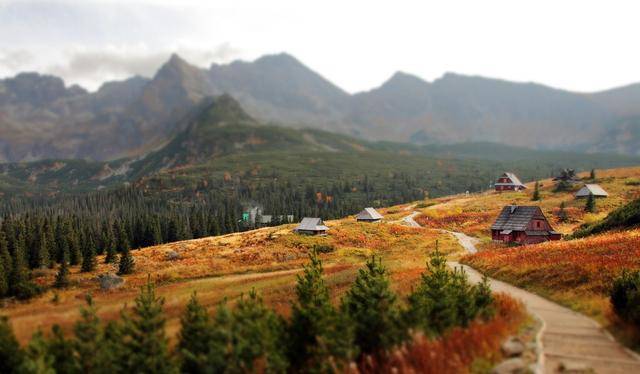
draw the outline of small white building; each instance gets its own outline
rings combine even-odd
[[[587,198],[591,193],[597,198],[605,198],[609,196],[609,195],[602,187],[597,184],[587,184],[577,192],[575,196],[577,198]]]
[[[356,216],[356,220],[360,222],[377,222],[379,221],[384,217],[372,207],[368,207],[364,209]]]

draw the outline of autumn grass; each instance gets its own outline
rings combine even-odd
[[[131,305],[140,287],[150,277],[158,285],[157,293],[166,299],[165,309],[168,320],[168,331],[171,337],[178,331],[179,318],[192,292],[196,291],[203,304],[211,309],[224,298],[234,299],[254,288],[262,294],[267,304],[286,315],[294,295],[296,275],[307,261],[310,250],[316,245],[332,246],[335,251],[321,255],[326,271],[327,281],[336,302],[345,293],[367,258],[374,254],[381,257],[390,271],[393,288],[400,293],[407,293],[418,280],[425,267],[428,255],[434,248],[437,239],[441,251],[448,254],[461,250],[456,241],[448,235],[427,229],[406,227],[391,221],[372,224],[355,222],[353,217],[328,222],[330,229],[328,236],[303,236],[292,233],[293,224],[226,235],[171,243],[132,251],[136,264],[136,273],[124,277],[125,285],[117,290],[101,291],[95,276],[116,270],[115,265],[103,264],[104,258],[99,255],[96,272],[80,273],[78,267],[71,267],[72,287],[62,290],[50,290],[26,303],[12,302],[3,307],[2,314],[9,316],[20,341],[25,342],[39,328],[47,332],[53,324],[59,324],[67,332],[78,317],[86,293],[92,293],[101,318],[108,320],[118,318],[123,307]],[[36,271],[36,282],[44,286],[53,285],[55,270]],[[411,212],[403,206],[380,210],[385,214],[391,209],[400,219]],[[166,255],[171,251],[179,253],[179,260],[169,260]]]
[[[539,205],[555,229],[564,234],[572,233],[579,225],[596,221],[603,218],[611,211],[635,199],[640,197],[640,190],[628,181],[638,179],[640,175],[640,167],[633,167],[609,170],[598,170],[596,183],[600,184],[611,195],[605,199],[597,199],[597,213],[584,213],[585,199],[575,199],[574,194],[583,184],[577,184],[572,191],[562,192],[554,192],[555,183],[550,179],[540,180],[541,201],[532,201],[533,183],[527,184],[528,189],[521,192],[504,192],[500,193],[493,191],[478,194],[450,196],[427,201],[438,204],[419,209],[422,214],[415,220],[424,226],[459,231],[477,237],[487,244],[490,240],[490,227],[504,205]],[[565,203],[565,211],[568,218],[566,222],[561,222],[558,217],[558,213],[561,203]],[[589,173],[581,173],[580,177],[587,178]],[[593,183],[584,178],[583,183]]]

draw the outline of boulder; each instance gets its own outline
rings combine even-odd
[[[521,340],[515,337],[511,337],[501,345],[501,350],[504,356],[509,357],[514,357],[522,355],[525,350],[525,346]]]
[[[171,261],[177,260],[180,259],[180,254],[175,251],[171,250],[165,253],[165,259]]]
[[[525,362],[520,358],[511,358],[502,362],[493,368],[491,372],[493,374],[516,374],[525,373],[527,370]]]
[[[100,284],[101,290],[108,290],[115,289],[121,287],[124,283],[124,279],[121,277],[113,273],[105,273],[107,274],[102,274],[98,276],[98,280]]]
[[[566,361],[562,361],[558,367],[558,371],[562,373],[578,374],[589,373],[593,373],[593,370],[586,364],[580,362]]]

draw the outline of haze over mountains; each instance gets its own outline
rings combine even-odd
[[[346,134],[370,140],[385,140],[423,144],[441,144],[485,141],[543,149],[640,154],[640,84],[589,94],[575,93],[530,83],[516,83],[486,78],[447,74],[431,83],[409,74],[399,72],[378,88],[352,95],[344,91],[287,54],[265,56],[253,62],[238,61],[227,65],[213,65],[208,69],[197,68],[174,54],[151,79],[135,77],[122,81],[105,83],[97,92],[89,92],[77,86],[66,87],[62,79],[27,72],[0,81],[0,161],[26,161],[50,158],[105,160],[145,154],[166,144],[186,128],[184,117],[206,97],[227,93],[238,100],[244,110],[259,121],[300,128],[309,127]]]

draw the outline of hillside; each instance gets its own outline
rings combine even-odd
[[[122,81],[105,83],[97,92],[89,92],[77,86],[67,87],[60,78],[30,72],[0,81],[0,161],[11,162],[50,159],[83,159],[105,161],[130,156],[141,156],[167,143],[184,128],[184,118],[204,97],[226,93],[236,98],[251,116],[262,122],[271,122],[295,128],[311,128],[340,133],[376,141],[412,142],[418,144],[444,144],[479,141],[541,149],[638,154],[638,87],[634,85],[591,94],[574,93],[531,83],[521,83],[449,73],[430,83],[408,73],[396,73],[378,88],[354,94],[347,93],[293,57],[284,53],[262,57],[252,62],[237,61],[226,65],[213,65],[207,69],[197,68],[175,54],[150,78],[135,77]]]
[[[466,191],[480,191],[503,170],[518,169],[523,180],[546,177],[567,166],[583,170],[640,164],[639,157],[604,154],[586,154],[556,151],[542,151],[490,143],[470,143],[454,145],[416,145],[387,142],[371,142],[314,129],[295,129],[265,124],[248,115],[235,99],[227,94],[216,98],[204,98],[179,120],[178,128],[182,129],[173,136],[172,140],[143,157],[127,158],[104,162],[58,159],[18,163],[0,164],[0,193],[15,195],[63,194],[84,193],[104,189],[116,189],[126,184],[141,186],[150,191],[183,190],[210,190],[222,182],[237,181],[245,185],[262,185],[279,181],[300,188],[310,184],[316,189],[344,188],[368,180],[379,194],[398,197],[386,203],[396,203],[421,196],[423,190],[434,196]],[[414,192],[406,195],[406,186]]]

